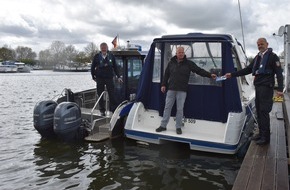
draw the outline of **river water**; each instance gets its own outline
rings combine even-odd
[[[164,189],[168,190],[199,189],[206,190],[231,189],[242,161],[234,156],[228,156],[191,151],[188,146],[175,143],[171,143],[164,145],[146,145],[138,144],[134,141],[124,138],[109,140],[99,143],[93,143],[85,142],[77,144],[43,140],[33,126],[33,108],[38,101],[51,99],[61,94],[64,88],[69,88],[74,92],[96,87],[88,72],[82,73],[65,73],[49,71],[33,71],[29,73],[0,74],[0,183],[0,190],[33,189],[76,189],[80,190],[95,189],[150,190]]]

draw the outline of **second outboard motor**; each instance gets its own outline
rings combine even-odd
[[[68,142],[83,140],[84,136],[80,135],[80,128],[82,120],[81,117],[81,111],[79,107],[76,103],[72,102],[61,102],[56,108],[54,114],[54,131],[61,140]]]
[[[42,137],[47,138],[55,138],[56,136],[56,134],[54,132],[53,125],[54,113],[56,106],[57,108],[57,104],[55,101],[51,100],[44,100],[46,101],[41,101],[36,104],[34,108],[33,116],[34,124],[34,128],[40,133]]]

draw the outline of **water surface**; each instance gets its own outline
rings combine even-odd
[[[56,140],[50,141],[42,139],[33,126],[33,110],[36,103],[42,100],[52,99],[62,93],[64,88],[69,88],[74,92],[96,87],[89,73],[66,73],[47,71],[33,71],[29,73],[0,74],[0,176],[0,189],[121,189],[155,189],[175,190],[180,189],[231,189],[241,163],[236,157],[190,151],[188,146],[176,143],[171,143],[164,145],[141,145],[132,140],[122,138],[96,143],[85,142],[81,143],[64,143]]]

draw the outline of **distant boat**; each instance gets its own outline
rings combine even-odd
[[[7,63],[3,64],[1,61],[0,63],[0,73],[14,73],[18,72],[17,66],[13,64],[14,65],[10,64],[5,64]]]
[[[182,35],[169,35],[154,39],[146,58],[141,74],[135,103],[123,109],[130,110],[129,115],[124,117],[125,125],[124,135],[128,138],[147,143],[160,144],[171,141],[189,144],[190,150],[195,150],[227,154],[237,154],[241,147],[246,147],[252,132],[255,118],[253,112],[255,105],[255,96],[252,76],[248,75],[243,77],[233,78],[225,80],[222,76],[226,73],[235,71],[245,67],[249,63],[241,45],[232,35],[224,34],[212,34],[191,33]],[[176,48],[180,46],[184,47],[187,59],[191,60],[204,69],[219,76],[217,80],[201,77],[191,72],[191,74],[188,85],[187,97],[185,103],[183,125],[181,135],[176,134],[175,121],[176,108],[173,107],[170,120],[167,126],[167,130],[159,133],[154,130],[160,126],[165,104],[165,95],[160,91],[162,78],[166,67],[171,57],[176,54]]]
[[[30,73],[30,67],[26,66],[25,63],[21,62],[9,61],[5,61],[0,64],[0,73],[14,73],[21,72]]]
[[[21,62],[15,62],[14,64],[17,66],[18,72],[25,73],[30,73],[31,69],[30,67],[25,65],[25,63]]]
[[[53,71],[60,72],[86,72],[90,71],[90,66],[86,64],[74,63],[72,63],[68,65],[57,64],[59,65],[54,66]]]
[[[39,65],[35,65],[31,68],[34,70],[42,70],[45,69],[41,66]]]

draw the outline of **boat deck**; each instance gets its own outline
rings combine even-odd
[[[208,122],[200,120],[196,120],[194,125],[188,122],[184,122],[184,126],[182,128],[182,135],[176,134],[175,120],[171,117],[167,126],[167,130],[160,133],[156,133],[156,128],[160,127],[160,123],[162,118],[157,111],[144,112],[146,113],[141,116],[140,122],[141,121],[139,125],[135,125],[131,128],[137,132],[147,133],[148,134],[158,136],[162,139],[171,139],[175,137],[181,139],[193,139],[201,141],[208,141],[218,143],[224,143],[225,139],[224,138],[225,124],[218,122],[213,122],[209,126]]]
[[[92,118],[94,120],[93,125],[94,125],[90,135],[85,138],[86,141],[89,141],[98,142],[106,140],[110,138],[109,130],[110,124],[110,117],[105,116],[101,116],[99,110],[94,110],[92,114],[91,111],[92,109],[85,108],[81,108],[82,116],[82,118],[88,119],[90,122]]]
[[[107,133],[109,132],[104,133],[106,132],[100,132],[93,134],[88,136],[88,137],[85,138],[86,141],[98,142],[106,140],[110,138],[109,134]]]
[[[285,104],[288,111],[283,114],[282,103],[280,102],[275,102],[272,110],[270,114],[271,126],[271,131],[270,144],[263,146],[258,146],[252,141],[247,152],[233,186],[232,190],[253,190],[266,189],[289,190],[288,165],[286,137],[284,118],[289,118],[290,112],[290,102],[289,95],[285,95]],[[289,128],[289,123],[286,122],[286,128]]]

